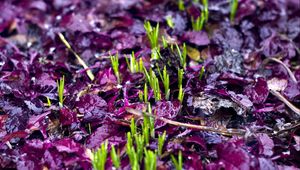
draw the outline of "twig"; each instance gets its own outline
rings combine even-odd
[[[300,109],[299,109],[296,107],[291,103],[282,95],[277,91],[270,89],[269,89],[271,93],[275,96],[281,101],[284,103],[293,111],[299,116],[300,116]]]
[[[197,125],[185,123],[175,121],[154,115],[130,108],[126,108],[126,111],[132,114],[140,117],[147,116],[152,117],[158,120],[160,120],[166,123],[171,125],[184,127],[189,128],[196,129],[204,131],[214,132],[223,135],[228,136],[232,136],[236,135],[239,136],[243,136],[246,132],[245,130],[241,129],[231,129],[223,130],[207,126]]]
[[[273,133],[273,135],[278,135],[287,131],[290,131],[299,127],[300,127],[300,123],[298,123],[300,122],[296,123],[286,128]]]
[[[267,60],[266,58],[264,62],[265,64],[269,62],[270,60],[278,63],[282,65],[283,65],[283,66],[287,71],[291,79],[296,83],[297,83],[297,80],[292,72],[289,68],[290,67],[287,67],[285,63],[284,63],[280,60],[276,58],[267,58]]]
[[[80,65],[82,65],[86,71],[88,76],[92,81],[94,80],[94,76],[90,69],[86,64],[77,53],[73,50],[71,46],[65,38],[62,33],[58,33],[58,35],[60,39],[68,49],[69,50],[74,54],[78,61]]]

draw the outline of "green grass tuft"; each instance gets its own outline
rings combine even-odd
[[[163,134],[158,136],[158,151],[157,149],[158,153],[159,156],[162,155],[163,146],[165,142],[166,138],[166,132],[165,130]]]
[[[117,153],[114,146],[112,146],[110,154],[112,162],[113,162],[114,167],[118,169],[120,166],[121,165],[120,156],[119,149]]]
[[[182,170],[183,168],[182,153],[183,152],[179,151],[178,158],[177,160],[172,154],[171,157],[171,158],[176,170]]]
[[[156,27],[152,27],[149,21],[147,21],[144,23],[144,27],[146,31],[148,39],[149,39],[152,51],[151,55],[151,59],[159,59],[159,51],[160,51],[158,42],[159,34],[159,23],[157,23]]]
[[[121,83],[119,69],[119,63],[118,54],[114,55],[111,55],[110,57],[113,70],[115,75],[117,79],[118,84],[119,84]]]
[[[156,166],[157,158],[155,152],[151,151],[152,150],[148,150],[145,149],[144,153],[145,151],[144,166],[145,170],[156,170]]]
[[[63,107],[64,97],[64,92],[65,80],[64,76],[58,81],[57,82],[57,88],[58,92],[59,104],[60,107]]]
[[[108,143],[106,140],[105,142],[101,144],[100,148],[95,152],[93,154],[92,164],[94,169],[97,170],[105,170],[105,165],[107,157],[108,150],[107,152]]]

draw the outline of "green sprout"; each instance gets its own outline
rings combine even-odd
[[[147,21],[144,23],[144,27],[146,31],[148,38],[149,39],[152,51],[151,58],[154,59],[159,59],[158,53],[159,49],[158,43],[159,31],[159,23],[157,23],[156,27],[152,27],[149,21]]]
[[[146,31],[148,38],[150,42],[151,48],[153,49],[157,47],[158,47],[158,43],[159,29],[159,23],[155,26],[157,27],[152,27],[149,21],[148,21],[144,23],[144,27]]]
[[[136,134],[136,126],[134,118],[133,119],[132,117],[130,126],[131,132],[131,134]]]
[[[147,70],[145,66],[143,67],[144,71],[144,74],[148,83],[149,83],[151,88],[152,88],[152,81],[151,83],[152,80],[150,76],[150,75],[153,76],[151,75],[152,73],[151,74],[152,70],[150,67],[149,73]]]
[[[208,5],[208,0],[202,0],[203,8],[201,11],[201,16],[198,16],[196,19],[196,20],[192,17],[191,19],[192,27],[194,31],[201,31],[203,29],[204,23],[208,21],[209,14]]]
[[[150,135],[152,135],[150,136],[154,138],[155,134],[154,121],[155,120],[151,117],[148,117],[149,119],[150,134]],[[150,103],[148,103],[148,113],[151,114],[152,114],[152,108]]]
[[[61,107],[63,107],[64,95],[64,90],[65,80],[64,76],[58,81],[57,82],[58,91],[59,105]]]
[[[135,55],[133,51],[130,57],[130,61],[129,62],[127,57],[125,57],[125,58],[129,69],[131,73],[134,73],[141,72],[143,67],[143,62],[141,58],[139,59],[141,60],[137,61]],[[141,66],[142,64],[142,68]]]
[[[114,146],[112,146],[110,154],[111,158],[112,161],[115,168],[119,168],[121,164],[120,157],[120,155],[119,150],[117,153]]]
[[[145,159],[144,157],[145,170],[156,170],[156,155],[153,151],[149,150],[146,150],[145,148]]]
[[[143,102],[144,97],[143,99],[143,93],[140,89],[138,92],[139,101],[142,102]]]
[[[168,15],[166,18],[167,25],[171,28],[173,29],[174,27],[174,23],[171,15]]]
[[[171,154],[171,158],[176,170],[182,170],[183,168],[182,169],[183,165],[182,158],[182,154],[180,150],[179,152],[178,156],[178,160],[172,155]]]
[[[155,74],[152,70],[152,68],[150,68],[149,73],[145,67],[144,66],[144,71],[146,78],[149,83],[149,84],[153,91],[156,102],[157,101],[161,100],[161,93],[159,85],[159,83],[158,79]]]
[[[144,85],[144,102],[147,103],[148,101],[148,88],[146,82]]]
[[[162,39],[163,47],[166,48],[168,47],[168,43],[165,37],[166,36],[162,36]]]
[[[169,76],[167,72],[166,66],[164,66],[163,74],[162,79],[164,87],[165,92],[165,96],[166,100],[169,100],[170,92],[170,86],[169,88],[170,84],[170,80]]]
[[[204,65],[203,67],[202,65],[199,76],[199,80],[202,80],[203,74],[204,76],[205,69]]]
[[[65,38],[62,33],[58,33],[58,35],[60,39],[68,49],[70,51],[71,51],[78,61],[80,65],[82,65],[85,70],[86,70],[87,74],[90,79],[91,80],[93,81],[95,77],[94,76],[92,72],[84,61],[85,60],[82,60],[80,56],[73,50],[71,46]]]
[[[183,69],[178,69],[178,88],[182,87],[182,84],[184,72]]]
[[[166,132],[165,130],[163,134],[158,136],[158,154],[159,156],[162,155],[162,151],[164,143],[165,143],[166,137]]]
[[[185,9],[184,0],[178,0],[178,8],[180,11],[184,11]]]
[[[185,69],[186,67],[186,63],[187,53],[187,49],[185,44],[184,42],[182,49],[183,48],[181,53],[181,51],[178,45],[179,44],[176,44],[176,48],[180,58],[180,62],[183,68]]]
[[[107,157],[107,154],[108,150],[107,152],[108,143],[106,140],[105,142],[101,144],[100,148],[95,152],[93,154],[92,164],[94,169],[97,170],[105,170],[105,165]]]
[[[150,134],[150,122],[151,124],[150,119],[149,117],[145,115],[142,126],[142,130],[145,143],[147,145],[149,144]]]
[[[52,103],[51,105],[51,101],[49,97],[46,97],[47,101],[48,108],[49,107],[51,107]]]
[[[120,83],[120,78],[119,67],[118,69],[119,65],[118,54],[113,56],[111,55],[110,57],[112,66],[114,73],[117,78],[117,81],[119,85]]]
[[[202,15],[202,13],[205,20],[206,23],[208,20],[209,13],[208,6],[208,0],[202,0],[203,7],[204,7],[203,11],[205,12],[201,13],[201,17]]]
[[[140,162],[142,161],[144,148],[145,141],[144,134],[143,135],[139,134],[136,134],[134,135],[136,147],[137,160]]]
[[[179,89],[178,96],[178,100],[182,103],[184,96],[184,92],[182,86],[180,86]]]
[[[139,65],[139,72],[143,72],[144,65],[143,60],[142,58],[139,58],[139,63],[138,61]]]
[[[159,85],[159,81],[157,77],[155,77],[157,76],[153,77],[154,87],[153,89],[154,93],[155,101],[157,101],[161,100],[161,93]]]
[[[149,144],[150,136],[151,134],[151,137],[154,137],[155,133],[154,123],[154,119],[153,118],[148,116],[145,113],[144,116],[142,127],[142,133],[144,137],[145,144],[147,145]],[[148,113],[151,114],[152,114],[152,108],[150,103],[148,103]]]
[[[163,73],[164,74],[162,74],[158,65],[157,66],[158,72],[161,79],[163,83],[165,91],[165,99],[167,100],[169,99],[170,91],[169,84],[170,86],[170,81],[169,76],[167,71],[166,66],[164,66]]]
[[[135,147],[134,149],[133,143],[132,136],[130,132],[127,133],[127,138],[126,151],[127,155],[128,155],[131,167],[131,169],[135,170],[139,170],[139,168],[137,153],[135,151]]]
[[[142,92],[143,91],[139,91],[138,96],[139,94],[139,99],[142,103],[143,100],[145,103],[148,103],[148,88],[146,82],[144,85],[144,91]]]
[[[205,20],[205,19],[202,14],[202,13],[201,11],[201,16],[198,16],[195,21],[194,17],[191,18],[192,27],[194,31],[201,31],[203,27]]]
[[[231,4],[230,19],[231,23],[234,23],[235,16],[238,8],[238,0],[231,0]]]

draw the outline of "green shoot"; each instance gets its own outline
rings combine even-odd
[[[178,88],[182,87],[182,82],[184,73],[183,69],[178,69]]]
[[[108,143],[106,140],[106,142],[101,144],[100,148],[93,154],[93,158],[92,163],[94,169],[97,170],[105,170],[105,165],[107,157],[107,149]]]
[[[231,23],[234,23],[235,16],[238,8],[238,0],[231,0],[231,4],[230,19]]]
[[[64,88],[65,80],[64,76],[58,81],[57,82],[58,94],[59,102],[59,106],[62,107],[63,107],[64,95]]]
[[[149,74],[145,66],[143,67],[144,71],[144,74],[148,83],[149,83],[151,88],[152,88],[151,84],[150,80],[151,82],[151,77],[150,76],[151,72],[150,71],[152,71],[151,67],[149,71]]]
[[[170,47],[173,52],[174,49],[174,44],[170,44]]]
[[[149,124],[151,137],[153,137],[154,139],[155,134],[154,123],[154,119],[151,117],[149,117]],[[150,103],[148,103],[148,113],[151,114],[152,114],[152,108]]]
[[[186,65],[187,61],[186,63],[187,54],[187,50],[186,45],[187,44],[183,43],[182,60],[181,58],[182,62],[182,65],[185,70],[186,67]]]
[[[174,23],[172,19],[172,16],[170,15],[169,14],[166,18],[167,25],[171,28],[173,29],[174,27]]]
[[[182,103],[184,96],[184,92],[182,86],[180,86],[179,89],[178,96],[178,100]]]
[[[131,134],[129,131],[127,134],[127,138],[126,151],[127,155],[128,155],[131,167],[131,169],[135,170],[139,170],[139,166],[137,157],[137,153],[136,153],[134,148],[132,139]]]
[[[161,100],[161,93],[159,85],[159,81],[157,77],[155,77],[157,76],[153,77],[154,87],[153,89],[154,93],[155,101],[157,101]]]
[[[142,127],[142,133],[144,137],[146,146],[148,143],[149,145],[150,134],[152,138],[153,136],[154,138],[155,133],[154,124],[154,119],[151,117],[144,115],[144,117]],[[151,105],[152,104],[148,103],[148,113],[151,114],[152,114],[152,110]]]
[[[134,134],[132,135],[136,134],[136,126],[134,118],[133,119],[132,117],[130,126],[131,132],[131,134]]]
[[[144,143],[145,143],[144,139],[145,140],[143,135],[139,134],[136,134],[134,135],[135,139],[136,149],[137,159],[140,163],[141,162],[143,157]]]
[[[149,144],[150,134],[150,122],[151,124],[150,119],[149,117],[145,115],[142,126],[142,130],[145,143],[147,145]]]
[[[159,23],[157,23],[156,27],[152,27],[149,21],[148,21],[144,23],[144,27],[146,31],[148,38],[149,39],[152,51],[151,58],[154,59],[159,59],[159,56],[157,51],[159,51],[158,41],[159,31]]]
[[[92,81],[94,80],[94,76],[92,72],[86,64],[77,53],[73,50],[71,46],[65,38],[62,33],[58,33],[58,35],[60,39],[68,49],[70,51],[71,51],[78,61],[83,67],[86,71],[88,76]]]
[[[158,47],[158,43],[159,29],[159,23],[155,26],[157,27],[152,27],[149,21],[148,21],[144,23],[144,27],[146,31],[148,38],[150,42],[151,48],[153,49]]]
[[[203,17],[205,18],[205,22],[209,21],[208,20],[209,13],[208,8],[208,0],[202,0],[202,3],[204,7],[203,12],[204,10],[203,14],[204,16]],[[202,14],[201,15],[202,17]]]
[[[198,16],[196,19],[196,20],[192,17],[191,21],[192,23],[192,27],[194,31],[199,31],[203,29],[204,23],[208,21],[209,14],[208,5],[208,0],[202,0],[203,8],[201,11],[201,16]]]
[[[165,130],[163,134],[158,136],[158,154],[159,156],[162,155],[162,151],[164,143],[165,143],[166,136],[166,132]]]
[[[156,170],[156,155],[153,151],[149,150],[146,150],[145,148],[145,159],[144,157],[145,170]]]
[[[114,56],[110,56],[112,67],[116,77],[117,77],[117,81],[119,85],[120,83],[120,78],[119,67],[118,69],[119,65],[118,54]]]
[[[143,59],[141,58],[139,58],[139,63],[138,61],[139,65],[139,72],[143,72],[144,62],[143,64]]]
[[[142,91],[138,91],[138,95],[140,103],[141,101],[142,103],[144,99],[143,92]]]
[[[143,92],[141,91],[138,92],[139,98],[139,99],[142,103],[143,100],[145,103],[148,103],[148,88],[146,82],[144,85],[144,91]]]
[[[129,69],[131,73],[134,73],[142,71],[142,67],[139,66],[144,63],[143,62],[141,59],[138,61],[137,61],[134,53],[133,51],[130,57],[130,61],[128,61],[128,58],[125,58]]]
[[[112,146],[110,154],[113,164],[115,168],[119,168],[121,164],[120,158],[120,154],[118,150],[118,154],[116,151],[114,146]]]
[[[162,79],[164,87],[165,92],[165,96],[166,100],[169,100],[170,92],[170,87],[169,89],[170,81],[169,76],[167,72],[166,66],[164,66],[163,75],[163,79]]]
[[[202,14],[204,12],[201,12],[201,18],[200,16],[196,18],[196,21],[193,16],[191,20],[193,30],[196,31],[201,31],[203,27],[205,20],[205,19]]]
[[[178,0],[178,8],[180,11],[184,11],[185,9],[184,0]]]
[[[180,150],[178,156],[178,160],[172,155],[171,154],[171,158],[176,170],[182,170],[183,169],[182,154]]]
[[[160,56],[159,49],[157,48],[155,48],[151,50],[151,59],[156,60],[158,60]],[[158,50],[157,51],[157,49],[158,49]]]
[[[159,83],[158,79],[155,74],[152,70],[152,68],[150,68],[149,72],[147,71],[145,67],[144,66],[144,71],[146,78],[149,83],[149,84],[152,89],[154,93],[155,100],[157,101],[161,100],[161,93],[159,85]]]
[[[146,82],[144,85],[144,102],[147,103],[148,101],[148,88]]]
[[[183,68],[185,69],[186,68],[186,64],[187,50],[185,43],[183,45],[183,49],[182,53],[177,43],[176,46],[176,48],[180,58],[180,62]]]
[[[204,76],[205,69],[204,65],[203,67],[202,65],[199,76],[199,80],[202,80],[203,74]]]
[[[166,48],[168,47],[168,43],[165,37],[166,36],[162,36],[162,39],[163,47]]]
[[[47,101],[48,108],[49,107],[51,107],[52,103],[51,105],[51,101],[49,97],[46,97]]]
[[[157,70],[159,75],[161,79],[162,81],[163,79],[163,74],[161,73],[160,66],[159,67],[158,63],[156,63]]]

